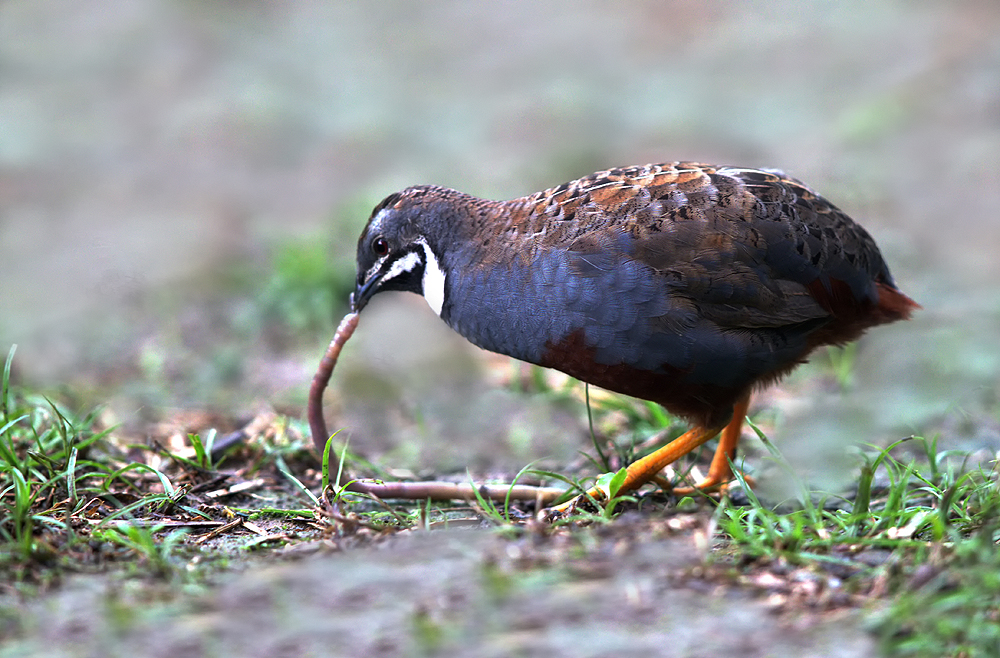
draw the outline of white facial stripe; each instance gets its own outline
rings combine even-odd
[[[395,261],[390,268],[382,278],[383,282],[388,281],[404,273],[411,272],[420,264],[420,256],[415,252],[410,252],[401,258]]]
[[[418,244],[422,246],[425,257],[425,264],[422,285],[424,297],[435,313],[441,316],[444,301],[446,276],[440,265],[438,260],[425,240],[419,240]]]

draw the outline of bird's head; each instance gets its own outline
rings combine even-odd
[[[352,310],[360,312],[376,293],[387,290],[408,291],[423,295],[433,309],[440,315],[444,304],[446,275],[440,260],[440,245],[448,244],[460,204],[456,203],[459,193],[443,188],[421,185],[391,195],[376,206],[358,241],[356,289],[352,295]]]

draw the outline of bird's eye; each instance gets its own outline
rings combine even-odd
[[[382,237],[378,237],[372,241],[371,245],[372,249],[377,256],[385,256],[390,252],[389,245],[386,239]]]

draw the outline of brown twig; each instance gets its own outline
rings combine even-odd
[[[232,485],[228,487],[207,492],[204,494],[207,498],[214,499],[241,493],[260,488],[265,485],[265,481],[262,477],[253,480],[240,482]]]
[[[195,540],[194,544],[201,544],[218,536],[223,533],[233,530],[243,525],[243,520],[239,518],[219,526]]]

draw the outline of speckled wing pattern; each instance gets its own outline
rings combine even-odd
[[[724,296],[728,290],[727,282],[748,277],[771,281],[788,281],[807,286],[818,280],[828,290],[832,279],[846,283],[857,301],[875,301],[874,282],[893,284],[887,268],[871,236],[845,214],[798,181],[779,172],[688,163],[672,163],[607,170],[507,204],[515,226],[520,226],[522,233],[541,237],[540,245],[562,245],[576,252],[601,251],[615,231],[624,231],[634,239],[633,256],[653,268],[667,270],[686,264],[694,285]],[[752,294],[745,300],[756,305],[761,300]],[[765,287],[758,290],[767,300]]]

